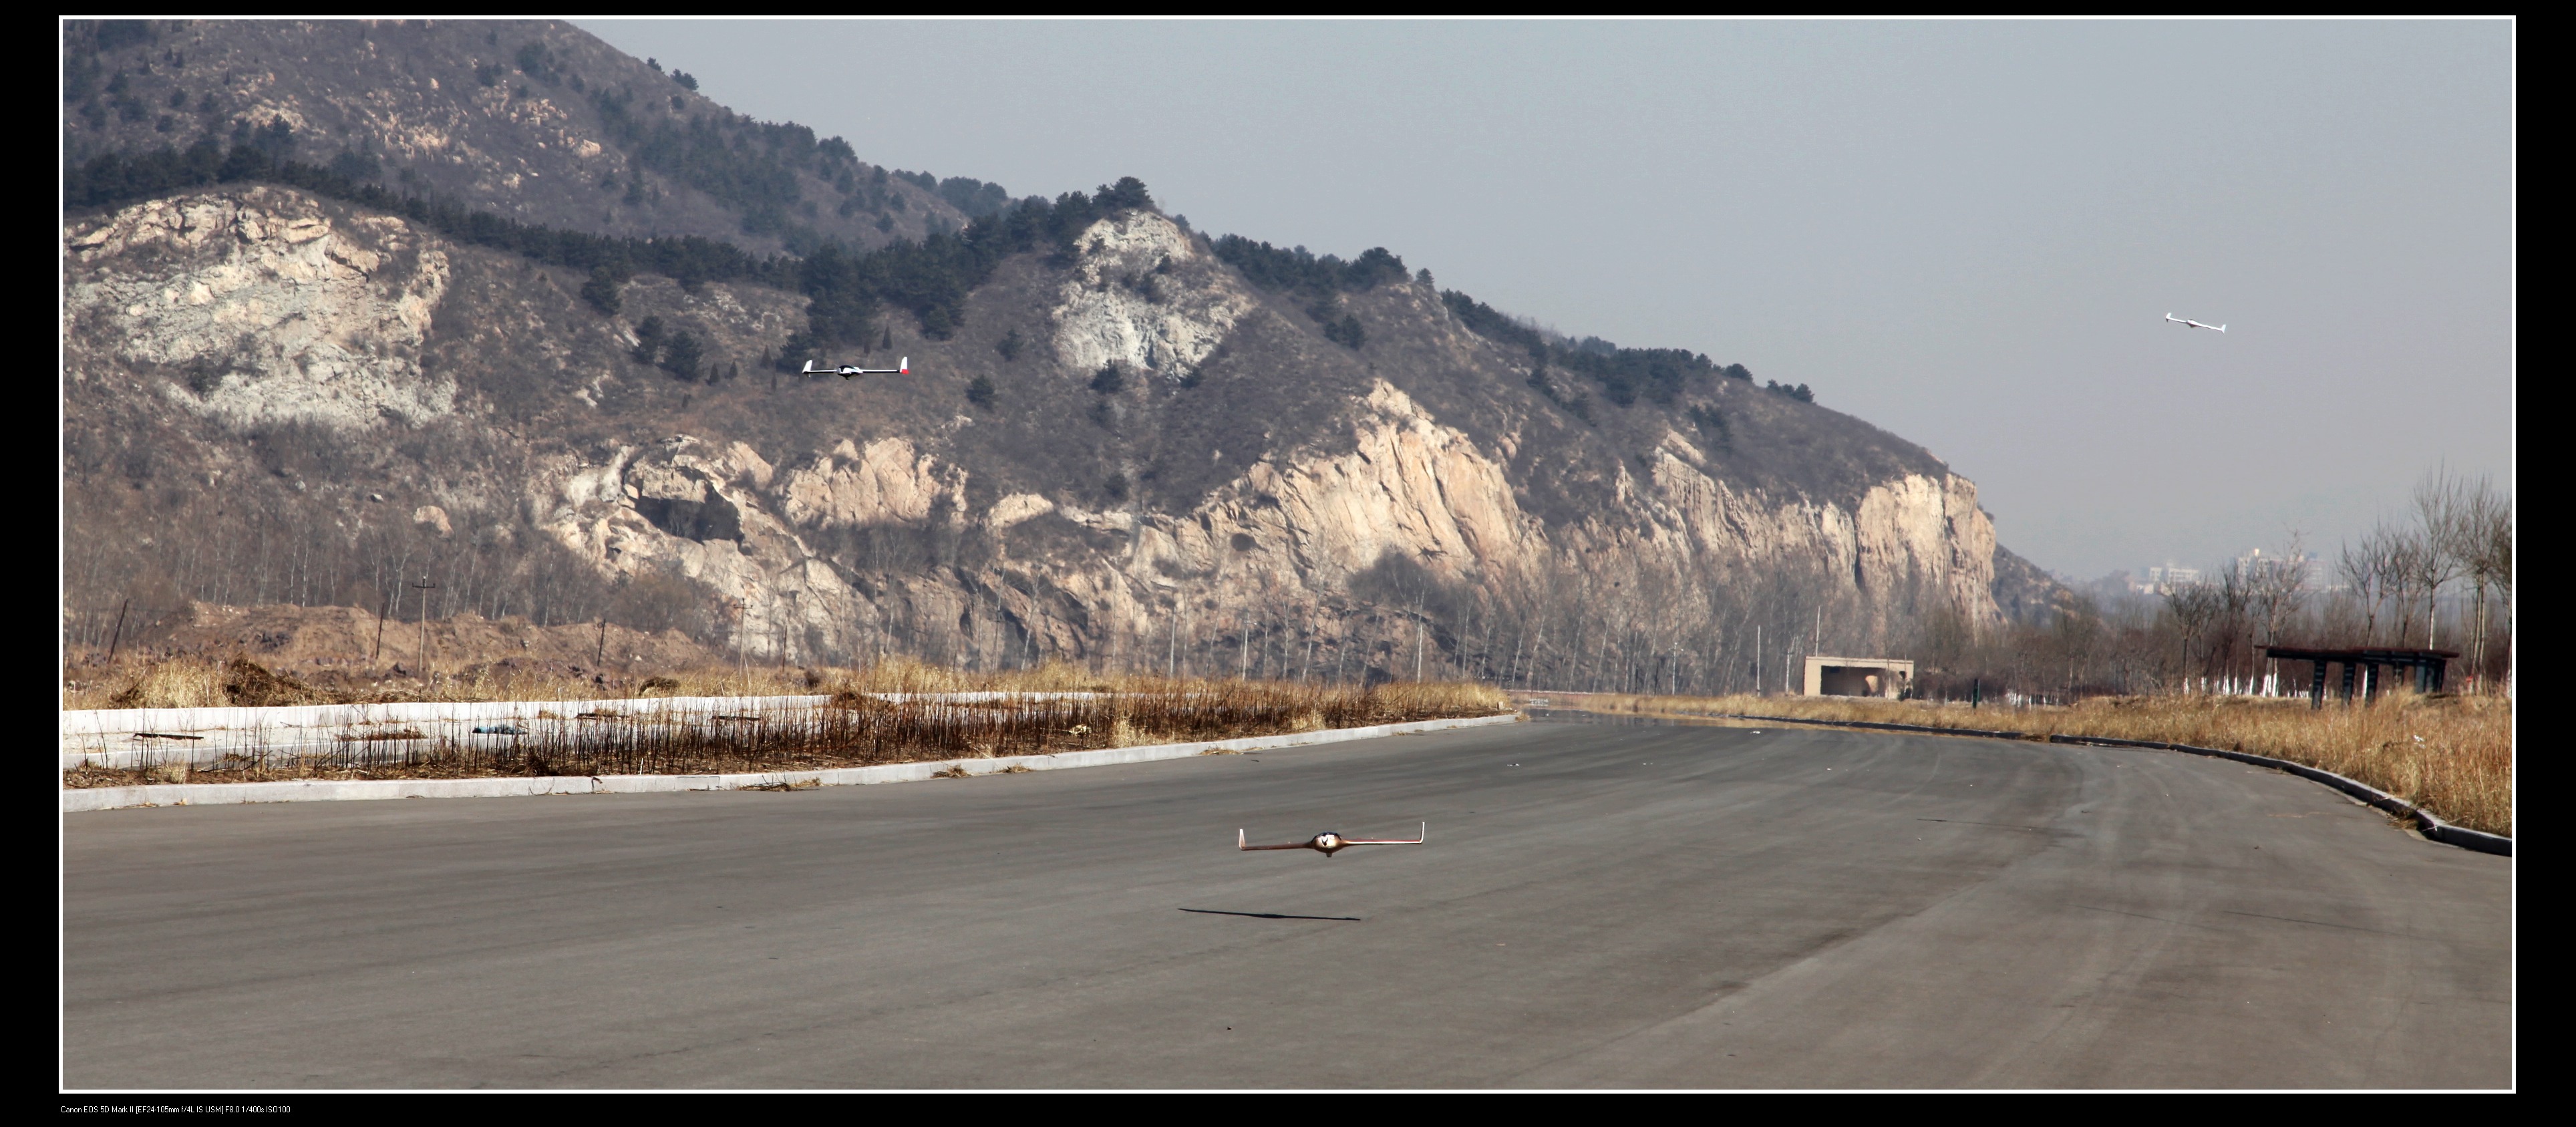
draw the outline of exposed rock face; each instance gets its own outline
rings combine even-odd
[[[1977,621],[1995,621],[1993,531],[1966,478],[1909,476],[1870,488],[1855,507],[1737,491],[1668,448],[1649,478],[1628,482],[1636,511],[1556,533],[1518,507],[1506,464],[1383,381],[1348,416],[1345,441],[1286,451],[1260,462],[1188,513],[1089,511],[1023,493],[1003,496],[978,513],[967,510],[968,469],[943,463],[898,437],[810,456],[777,473],[740,442],[721,452],[687,437],[551,476],[549,533],[605,571],[629,574],[670,566],[725,598],[748,652],[857,651],[927,605],[945,617],[987,592],[1023,632],[1045,638],[1049,650],[1096,656],[1164,629],[1179,604],[1272,620],[1338,617],[1356,578],[1386,559],[1418,561],[1437,581],[1465,588],[1525,586],[1568,564],[1567,555],[1618,561],[1615,570],[1695,574],[1703,562],[1812,568],[1844,580],[1852,594],[1932,591]],[[1049,516],[1125,543],[1073,570],[998,559],[960,583],[904,584],[873,598],[846,583],[798,531],[968,524],[996,533]],[[1058,592],[1054,600],[1030,597],[1015,580],[1036,577]]]
[[[919,452],[909,439],[894,437],[869,442],[863,451],[846,439],[828,453],[813,455],[792,467],[778,482],[774,492],[781,516],[791,523],[818,528],[859,527],[884,523],[908,523],[929,520],[935,506],[945,503],[948,513],[962,514],[965,472]],[[757,458],[748,448],[737,445],[743,458]],[[759,484],[766,489],[769,475],[762,473]]]
[[[1264,581],[1337,589],[1385,556],[1416,560],[1445,581],[1473,582],[1485,574],[1523,571],[1542,562],[1550,549],[1540,522],[1519,511],[1506,468],[1461,431],[1442,424],[1397,388],[1381,381],[1374,386],[1350,422],[1347,448],[1306,449],[1256,464],[1203,511],[1208,526],[1223,525],[1251,538],[1252,547],[1200,543],[1185,533],[1179,539],[1200,560],[1227,548],[1247,552],[1270,565],[1262,570]]]
[[[67,231],[73,259],[89,269],[70,294],[66,331],[108,346],[122,363],[178,376],[161,388],[175,404],[240,428],[302,421],[347,431],[376,427],[389,418],[418,423],[454,410],[454,382],[423,375],[421,350],[448,282],[449,258],[397,218],[371,215],[338,225],[307,196],[253,187],[239,194],[208,194],[142,203]]]
[[[1235,323],[1256,304],[1238,280],[1210,259],[1172,221],[1149,211],[1098,221],[1080,237],[1085,252],[1060,288],[1054,342],[1058,363],[1075,372],[1092,373],[1115,361],[1131,371],[1155,371],[1175,379],[1207,358]]]

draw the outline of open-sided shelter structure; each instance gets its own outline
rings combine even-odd
[[[2384,666],[2394,670],[2412,670],[2417,692],[2441,692],[2448,662],[2460,655],[2458,651],[2432,649],[2378,648],[2329,649],[2277,646],[2262,647],[2270,658],[2283,661],[2308,661],[2313,663],[2309,692],[2313,709],[2322,707],[2329,664],[2342,666],[2339,699],[2349,702],[2355,696],[2357,673],[2361,698],[2366,701],[2380,692],[2379,671]]]

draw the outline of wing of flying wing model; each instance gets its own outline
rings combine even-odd
[[[1421,844],[1427,841],[1427,822],[1422,822],[1416,839],[1343,839],[1345,845],[1406,844]]]
[[[2165,315],[2165,320],[2182,325],[2189,328],[2208,329],[2223,333],[2227,330],[2225,324],[2214,326],[2192,320],[2179,318],[2170,313]]]
[[[804,374],[837,374],[846,379],[869,374],[909,374],[909,361],[908,356],[901,359],[897,369],[867,369],[861,366],[845,365],[817,367],[815,363],[809,359],[802,370]]]
[[[1331,831],[1323,832],[1304,842],[1257,846],[1248,845],[1244,830],[1238,829],[1238,849],[1245,851],[1312,849],[1329,857],[1341,849],[1357,845],[1388,845],[1421,844],[1427,840],[1427,821],[1415,839],[1352,839]]]
[[[1307,849],[1312,845],[1312,841],[1270,845],[1254,846],[1246,844],[1245,830],[1239,829],[1238,834],[1238,850],[1247,851]]]

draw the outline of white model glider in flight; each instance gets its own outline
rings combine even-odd
[[[803,374],[838,374],[847,379],[866,374],[909,374],[909,356],[900,359],[898,369],[880,370],[848,365],[817,367],[811,359],[807,361],[803,370]]]
[[[2165,320],[2191,328],[2202,329],[2209,329],[2223,333],[2226,331],[2226,325],[2213,326],[2187,319],[2177,318],[2170,312],[2165,315]]]
[[[1329,831],[1319,833],[1307,841],[1273,845],[1253,846],[1247,845],[1244,830],[1238,830],[1238,849],[1244,851],[1309,849],[1323,853],[1329,858],[1340,849],[1360,845],[1391,845],[1422,844],[1428,838],[1426,821],[1416,839],[1354,839]]]

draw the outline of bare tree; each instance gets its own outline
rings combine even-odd
[[[2260,628],[2258,644],[2267,646],[2279,643],[2286,625],[2306,605],[2307,567],[2303,536],[2293,531],[2283,555],[2276,559],[2254,561],[2246,578],[2250,604]]]
[[[2494,489],[2490,481],[2482,476],[2466,488],[2459,518],[2454,524],[2452,553],[2461,560],[2475,591],[2474,625],[2471,644],[2472,684],[2483,691],[2489,632],[2489,592],[2494,589],[2510,602],[2512,563],[2513,520],[2510,500]]]
[[[2376,619],[2392,578],[2388,568],[2391,557],[2385,529],[2375,528],[2363,536],[2359,545],[2348,543],[2341,549],[2337,565],[2337,575],[2351,592],[2364,617],[2364,642],[2376,643]]]
[[[2464,552],[2467,536],[2462,527],[2468,522],[2466,484],[2443,468],[2437,468],[2426,475],[2415,488],[2413,500],[2418,522],[2416,576],[2427,611],[2425,647],[2436,645],[2438,602],[2441,587],[2462,577],[2467,570]]]
[[[2419,528],[2397,527],[2378,530],[2381,565],[2386,576],[2398,645],[2404,645],[2411,625],[2411,610],[2414,599],[2430,588],[2436,569],[2432,558],[2433,552]]]
[[[2224,603],[2220,592],[2209,584],[2196,582],[2165,585],[2164,596],[2167,610],[2177,628],[2183,662],[2182,672],[2186,678],[2191,674],[2199,642],[2219,621],[2224,611]]]

